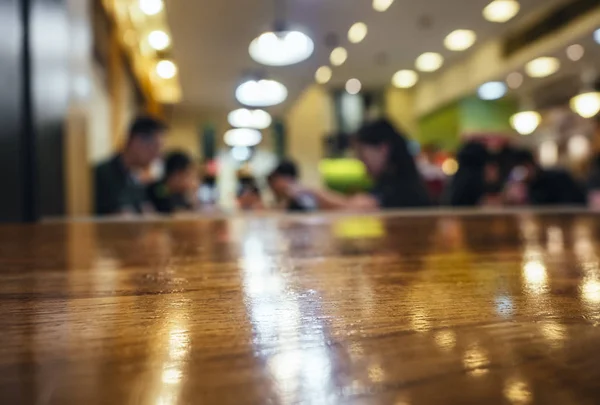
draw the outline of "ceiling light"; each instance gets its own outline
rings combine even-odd
[[[445,39],[444,43],[447,49],[454,51],[463,51],[471,47],[475,43],[476,39],[476,35],[474,31],[470,30],[459,29],[454,31],[448,35]]]
[[[414,86],[418,81],[418,75],[415,71],[411,70],[400,70],[394,74],[392,79],[392,83],[395,87],[400,88],[410,88]]]
[[[348,38],[351,43],[358,43],[362,42],[368,33],[368,29],[366,24],[362,22],[357,22],[350,28],[348,34]]]
[[[594,33],[593,35],[594,37],[595,42],[599,44],[600,44],[600,29],[597,29]]]
[[[373,7],[376,11],[383,12],[387,10],[392,4],[395,0],[373,0]]]
[[[433,72],[437,70],[442,66],[444,61],[443,57],[439,54],[434,52],[427,52],[419,56],[416,61],[416,68],[421,71],[426,72]]]
[[[358,79],[355,78],[348,80],[345,87],[347,92],[352,95],[358,94],[361,90],[362,86],[361,82]]]
[[[139,0],[139,7],[141,11],[147,15],[155,15],[162,11],[164,7],[164,4],[162,0]]]
[[[585,118],[591,118],[600,112],[600,92],[587,92],[578,95],[572,98],[570,102],[571,109],[582,117]]]
[[[243,128],[239,128],[235,129],[232,129],[226,132],[224,136],[224,141],[226,145],[233,147],[250,147],[258,145],[262,140],[262,136],[261,132],[255,129]]]
[[[336,66],[340,66],[346,62],[348,55],[346,49],[342,47],[338,47],[334,49],[333,50],[330,55],[330,61],[332,65]]]
[[[231,155],[233,159],[239,162],[243,162],[249,160],[252,155],[252,149],[246,146],[236,146],[231,149]]]
[[[523,83],[524,79],[522,74],[518,72],[511,72],[507,77],[506,81],[509,88],[514,89],[518,89]]]
[[[241,104],[254,107],[267,107],[276,105],[282,103],[287,97],[287,88],[282,84],[276,81],[262,79],[264,80],[249,80],[241,84],[236,90],[236,98]]]
[[[264,65],[273,66],[285,66],[295,64],[303,61],[309,58],[312,54],[314,50],[314,43],[308,36],[301,32],[297,31],[279,31],[277,32],[267,32],[262,34],[251,42],[249,49],[249,54],[255,61]]]
[[[157,30],[151,32],[148,36],[148,42],[153,49],[158,50],[163,50],[169,47],[171,41],[169,35],[163,31]]]
[[[578,44],[573,44],[573,45],[568,46],[566,52],[569,59],[573,61],[578,61],[582,59],[585,53],[585,49],[582,45]]]
[[[560,62],[557,58],[551,57],[540,57],[526,64],[525,69],[526,73],[531,77],[536,78],[541,78],[549,76],[555,73],[559,70],[560,66]]]
[[[168,60],[162,60],[157,63],[156,68],[156,72],[159,77],[163,79],[172,79],[177,73],[177,67],[172,61]]]
[[[506,85],[502,82],[488,82],[479,87],[478,92],[479,97],[483,100],[494,100],[502,98],[506,94],[507,88],[506,90]]]
[[[534,111],[524,111],[513,115],[510,119],[510,124],[519,134],[524,135],[529,135],[533,133],[538,127],[541,122],[542,117],[538,112]]]
[[[518,1],[514,0],[494,0],[487,6],[483,9],[483,14],[486,19],[491,22],[503,23],[508,21],[518,14],[520,9],[520,5]]]
[[[323,66],[318,69],[317,70],[315,74],[315,80],[320,84],[324,84],[328,83],[331,79],[332,75],[332,71],[330,67],[328,66]]]
[[[233,127],[242,128],[260,129],[260,130],[268,128],[272,124],[272,119],[269,113],[263,110],[251,110],[242,108],[230,112],[228,116],[228,122]]]

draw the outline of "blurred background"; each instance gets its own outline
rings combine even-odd
[[[592,157],[599,151],[594,118],[600,109],[600,2],[594,0],[248,0],[7,0],[0,5],[0,81],[0,114],[3,124],[0,149],[4,194],[0,202],[0,221],[28,221],[52,217],[85,217],[94,213],[93,167],[123,148],[131,120],[140,115],[150,115],[166,122],[170,130],[164,140],[166,151],[184,151],[198,164],[199,198],[226,211],[237,209],[240,182],[251,177],[269,197],[265,179],[282,158],[294,160],[307,187],[328,187],[348,194],[366,190],[371,183],[361,162],[356,159],[350,136],[367,120],[386,117],[407,136],[411,150],[425,179],[444,182],[458,170],[456,153],[467,140],[480,139],[492,152],[508,144],[529,150],[544,168],[562,167],[578,178],[585,178]],[[140,177],[149,180],[160,176],[164,168],[159,160]]]

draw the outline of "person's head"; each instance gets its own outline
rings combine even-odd
[[[292,161],[282,161],[271,173],[268,177],[268,183],[271,188],[276,196],[280,196],[284,194],[285,189],[289,183],[297,181],[299,175],[297,167]]]
[[[148,117],[138,117],[132,123],[129,129],[127,143],[124,151],[130,164],[136,167],[143,168],[149,167],[156,159],[160,157],[163,145],[163,139],[168,126],[163,122],[154,118]]]
[[[459,164],[459,169],[473,169],[482,170],[489,160],[490,156],[486,148],[481,142],[471,141],[464,144],[457,154],[457,160]]]
[[[366,124],[359,130],[356,136],[355,141],[356,152],[359,159],[364,163],[367,170],[372,177],[376,179],[387,173],[392,173],[398,175],[417,175],[416,166],[414,160],[409,151],[407,143],[404,137],[394,128],[390,122],[384,119],[380,119]]]
[[[238,191],[238,204],[241,209],[246,210],[250,210],[257,207],[262,201],[260,190],[256,184],[253,179],[246,180],[242,178]]]
[[[197,178],[195,165],[192,160],[185,152],[176,151],[168,154],[165,158],[164,162],[165,176],[165,180],[170,190],[175,193],[184,193],[193,190],[197,185]]]

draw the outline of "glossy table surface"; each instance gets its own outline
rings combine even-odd
[[[314,216],[184,220],[111,223],[63,223],[0,227],[0,404],[7,404],[326,404],[591,404],[600,402],[600,218],[591,214],[519,214],[484,216]]]

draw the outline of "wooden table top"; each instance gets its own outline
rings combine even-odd
[[[600,402],[600,217],[589,214],[542,215],[521,214],[485,216],[336,216],[276,217],[112,223],[71,223],[0,227],[0,404],[128,404],[394,404],[591,404]]]

